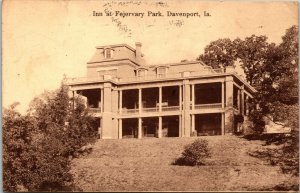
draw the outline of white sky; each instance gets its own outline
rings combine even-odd
[[[20,110],[24,112],[32,98],[46,90],[57,89],[65,73],[69,77],[85,76],[86,63],[94,53],[95,47],[104,45],[126,43],[133,47],[137,41],[142,42],[142,50],[149,64],[179,62],[183,59],[193,60],[203,52],[204,47],[214,40],[221,38],[229,38],[233,39],[237,37],[243,38],[254,34],[268,36],[270,42],[279,43],[287,28],[298,24],[298,4],[294,2],[271,2],[203,1],[166,1],[166,6],[159,6],[156,1],[142,1],[138,4],[134,1],[123,6],[116,5],[121,1],[116,1],[109,6],[104,6],[108,1],[83,1],[79,0],[67,1],[46,0],[42,1],[29,1],[5,0],[3,4],[3,24],[2,28],[3,42],[3,59],[2,63],[3,83],[3,106],[6,107],[15,101],[21,102]],[[165,17],[148,17],[140,18],[136,17],[114,18],[121,22],[121,27],[127,26],[127,31],[120,29],[111,17],[92,17],[93,11],[104,12],[105,7],[115,11],[126,11],[136,12],[161,11]],[[179,12],[193,12],[198,11],[201,15],[205,11],[210,12],[211,17],[185,18],[166,16],[166,11]],[[181,23],[180,28],[173,23]]]

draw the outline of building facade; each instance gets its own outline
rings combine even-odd
[[[69,86],[73,96],[79,95],[86,99],[86,104],[90,113],[99,119],[99,134],[102,139],[139,138],[148,137],[186,137],[198,135],[221,135],[232,134],[238,131],[241,118],[246,119],[249,112],[248,102],[256,91],[244,80],[236,74],[233,67],[213,69],[200,61],[184,61],[177,63],[154,65],[147,64],[141,52],[142,43],[136,43],[136,49],[124,44],[96,47],[96,51],[87,65],[87,76],[80,78],[68,78],[65,83]]]

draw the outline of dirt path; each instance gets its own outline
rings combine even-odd
[[[73,160],[73,172],[76,178],[76,183],[85,191],[218,191],[233,190],[237,191],[258,190],[269,188],[281,183],[285,180],[289,180],[289,176],[283,175],[278,167],[271,166],[259,159],[249,156],[247,152],[256,148],[261,148],[261,142],[257,141],[247,141],[234,136],[215,136],[213,137],[200,137],[207,139],[213,151],[213,155],[206,166],[193,167],[172,165],[173,160],[179,157],[185,145],[193,142],[197,138],[170,138],[158,139],[154,138],[148,139],[99,140],[94,146],[93,152],[89,155]]]

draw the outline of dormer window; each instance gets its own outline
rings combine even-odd
[[[161,78],[162,77],[166,77],[167,71],[167,67],[163,66],[159,67],[157,69],[157,77]]]
[[[146,69],[139,69],[135,72],[137,73],[137,77],[140,81],[140,79],[144,79],[145,78],[147,71],[146,73]]]
[[[109,59],[113,57],[113,50],[109,48],[108,48],[104,50],[104,55],[106,59]]]

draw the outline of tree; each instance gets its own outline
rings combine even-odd
[[[24,190],[35,191],[69,191],[74,187],[72,174],[70,174],[71,164],[71,159],[82,146],[95,141],[97,132],[96,123],[94,119],[88,114],[84,106],[83,101],[78,98],[74,99],[68,97],[68,88],[62,84],[60,88],[53,92],[46,92],[32,101],[27,114],[23,116],[14,109],[16,105],[4,110],[3,123],[3,143],[4,191],[19,191],[21,186]],[[73,100],[76,100],[77,106],[73,109]]]
[[[270,47],[274,46],[275,45],[270,45],[267,41],[267,37],[265,36],[259,36],[253,35],[250,37],[246,37],[245,40],[239,42],[237,46],[238,54],[237,52],[237,57],[238,57],[245,74],[246,74],[246,79],[250,84],[254,86],[259,85],[259,81],[261,80],[261,76],[264,72],[263,70],[263,66],[266,60],[266,54]]]
[[[259,91],[256,96],[256,102],[258,102],[263,115],[270,114],[274,117],[274,119],[282,122],[286,122],[286,126],[290,126],[295,125],[286,121],[288,117],[285,116],[287,106],[298,105],[298,40],[297,36],[298,32],[298,28],[294,26],[287,30],[287,33],[283,36],[283,40],[281,44],[277,46],[272,44],[265,53],[265,61],[261,66],[261,70],[256,73],[259,78],[258,84],[255,88]],[[291,111],[294,111],[295,108],[291,107]]]
[[[204,52],[204,54],[202,54],[196,59],[202,61],[206,64],[214,68],[223,68],[227,66],[233,66],[234,62],[237,58],[237,54],[236,45],[238,45],[241,39],[237,39],[233,41],[227,38],[225,39],[219,39],[215,41],[212,41],[209,45],[205,47]]]
[[[89,142],[95,141],[97,134],[97,124],[96,119],[90,116],[85,108],[84,101],[79,96],[75,98],[69,98],[68,93],[68,88],[62,84],[60,88],[53,93],[45,92],[40,97],[36,97],[30,105],[29,113],[35,118],[38,130],[43,133],[49,134],[54,133],[58,130],[60,134],[60,138],[64,141],[65,148],[69,149],[65,152],[66,156],[73,156],[77,149],[81,147]],[[76,104],[75,109],[73,109],[73,99]]]
[[[55,127],[64,127],[66,121],[71,109],[71,102],[68,96],[68,91],[67,87],[62,84],[61,84],[60,88],[57,90],[53,92],[49,92],[47,91],[40,95],[42,96],[35,97],[31,103],[30,102],[30,107],[28,111],[28,113],[36,119],[38,129],[44,132],[51,132],[50,128],[54,126]]]
[[[280,51],[281,49],[282,57],[281,64],[284,69],[284,74],[283,72],[277,82],[278,86],[278,93],[282,94],[285,93],[288,97],[285,101],[285,102],[296,103],[298,102],[298,66],[299,62],[298,53],[298,27],[296,26],[292,26],[291,28],[287,29],[286,33],[282,38],[282,42],[279,46]],[[281,96],[282,99],[285,96]]]
[[[6,108],[3,109],[3,121],[2,125],[3,141],[3,191],[17,191],[19,186],[24,184],[24,179],[28,178],[28,172],[27,167],[23,167],[28,163],[26,162],[30,159],[30,155],[28,155],[30,148],[31,140],[32,142],[31,132],[33,128],[30,117],[26,116],[23,116],[15,110],[18,103],[15,103]]]
[[[262,132],[264,125],[261,119],[266,115],[274,115],[276,120],[283,116],[278,116],[273,109],[280,109],[280,104],[292,105],[298,103],[298,26],[292,26],[282,38],[282,43],[279,45],[267,42],[268,38],[265,36],[259,36],[253,35],[242,40],[238,38],[233,41],[229,39],[220,39],[212,42],[207,46],[205,48],[204,54],[200,55],[197,59],[201,60],[208,65],[214,68],[223,67],[232,65],[236,62],[239,62],[244,71],[247,81],[256,88],[257,92],[250,106],[253,109],[251,115],[253,120],[256,125],[255,128],[258,132]],[[257,104],[259,104],[260,109],[256,109]]]
[[[261,119],[270,115],[273,119],[275,123],[291,128],[291,135],[283,139],[284,146],[281,152],[280,164],[283,171],[292,173],[298,176],[299,170],[299,123],[298,114],[299,114],[298,99],[298,26],[292,26],[291,28],[287,29],[286,34],[282,37],[282,41],[279,45],[263,43],[259,44],[262,55],[257,53],[252,55],[261,56],[260,63],[253,63],[250,65],[255,67],[250,69],[253,70],[248,78],[252,78],[252,82],[258,91],[255,96],[253,105],[259,104],[259,108],[254,110],[250,115],[250,117],[253,121],[255,126],[254,129],[259,132],[263,132],[264,124]],[[251,55],[246,54],[245,57],[251,57]],[[250,73],[250,71],[246,71],[246,75]]]

